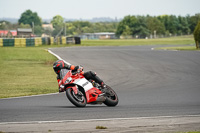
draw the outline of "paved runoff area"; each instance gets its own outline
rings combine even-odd
[[[146,117],[128,118],[112,119],[86,120],[64,121],[58,121],[34,122],[12,123],[1,123],[0,126],[0,130],[7,133],[10,132],[22,133],[33,132],[38,133],[42,132],[63,133],[81,133],[104,132],[123,133],[154,132],[152,133],[159,132],[163,133],[166,132],[179,132],[196,131],[200,131],[200,116],[177,116],[169,117],[171,116],[165,117]],[[102,127],[107,129],[96,129],[97,126]]]

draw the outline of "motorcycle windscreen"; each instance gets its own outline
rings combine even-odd
[[[61,81],[69,71],[70,70],[65,69],[61,69],[60,74],[60,75]]]

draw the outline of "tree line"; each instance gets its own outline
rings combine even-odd
[[[31,10],[27,10],[22,13],[20,18],[17,24],[12,24],[6,21],[0,21],[0,30],[10,30],[20,28],[33,28],[35,34],[39,36],[44,33],[51,36],[55,36],[59,33],[62,35],[80,35],[84,33],[108,32],[115,32],[118,37],[122,36],[126,37],[141,38],[151,37],[150,38],[161,36],[160,37],[168,36],[181,35],[185,35],[192,34],[197,24],[200,20],[200,13],[196,14],[192,16],[189,15],[185,16],[165,15],[159,16],[152,16],[148,15],[144,16],[138,16],[130,15],[126,16],[119,22],[100,22],[94,23],[87,21],[82,21],[64,22],[64,18],[59,15],[54,16],[51,22],[49,22],[53,25],[53,29],[49,28],[42,28],[42,24],[48,24],[48,22],[43,22],[36,12],[32,12]]]
[[[195,14],[194,16],[190,16],[188,15],[184,17],[182,16],[169,15],[155,16],[148,16],[150,15],[144,16],[134,16],[128,15],[130,16],[125,16],[123,20],[120,22],[119,23],[117,27],[116,34],[119,36],[133,36],[141,38],[149,37],[162,36],[182,35],[187,35],[192,34],[195,28],[195,27],[200,19],[200,14]]]
[[[57,16],[54,16],[51,22],[52,25],[53,23],[54,31],[53,30],[51,34],[53,36],[57,35],[60,30],[63,29],[61,33],[62,35],[66,34],[67,35],[80,35],[84,33],[88,33],[105,32],[116,32],[117,27],[118,23],[116,22],[104,22],[92,23],[88,21],[76,21],[70,22],[72,21],[65,22],[63,17],[59,15],[55,15]],[[48,32],[45,33],[48,34]],[[65,32],[67,33],[64,33]]]

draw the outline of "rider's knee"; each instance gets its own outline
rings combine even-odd
[[[92,76],[96,76],[96,72],[90,71],[90,73]]]

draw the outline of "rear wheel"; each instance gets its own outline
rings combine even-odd
[[[107,86],[106,89],[107,89],[106,96],[107,94],[106,99],[104,103],[104,104],[108,106],[116,106],[118,103],[118,97],[116,93],[111,87]]]
[[[70,88],[66,90],[66,95],[72,104],[73,104],[78,107],[85,107],[87,102],[86,103],[86,99],[84,95],[80,90],[77,95],[76,93],[75,95],[75,93],[72,88]]]

